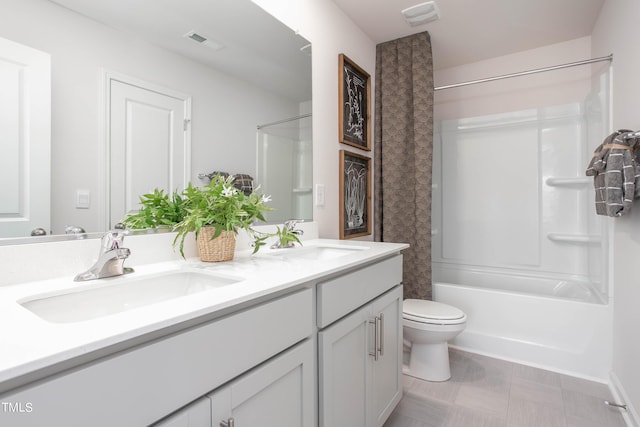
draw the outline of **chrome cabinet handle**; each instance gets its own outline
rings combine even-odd
[[[373,358],[376,362],[379,358],[381,345],[381,339],[380,328],[381,324],[380,321],[380,317],[376,316],[375,319],[375,350],[376,356]]]
[[[369,351],[369,355],[374,357],[374,361],[377,361],[379,356],[378,354],[379,344],[379,320],[376,316],[373,320],[369,320],[368,323],[374,325],[374,347],[373,352]]]
[[[382,357],[384,352],[384,317],[383,313],[380,313],[379,318],[379,326],[378,330],[379,338],[379,345],[378,349],[379,353],[379,356]]]
[[[234,418],[231,417],[226,420],[222,420],[219,425],[221,426],[219,427],[235,427],[235,425]]]
[[[373,320],[369,320],[368,323],[374,325],[374,348],[373,352],[369,352],[369,355],[374,357],[374,361],[378,361],[379,357],[383,356],[384,352],[384,316],[381,312],[380,315],[375,317]]]

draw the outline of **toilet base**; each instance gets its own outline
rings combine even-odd
[[[448,347],[447,341],[434,344],[420,344],[412,343],[407,374],[420,379],[436,382],[448,381],[451,377]]]

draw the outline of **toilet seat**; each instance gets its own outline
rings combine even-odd
[[[449,325],[460,324],[466,322],[466,314],[461,310],[455,307],[445,304],[428,300],[412,299],[408,299],[403,301],[403,318],[412,321],[422,323],[445,325]]]

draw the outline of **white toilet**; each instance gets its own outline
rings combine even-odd
[[[449,360],[448,345],[447,341],[453,338],[463,331],[466,325],[466,316],[464,312],[452,306],[432,301],[415,299],[408,299],[403,301],[403,334],[405,342],[411,349],[408,367],[405,367],[405,373],[418,378],[430,381],[446,381],[451,377]]]

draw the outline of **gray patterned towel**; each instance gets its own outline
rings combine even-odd
[[[630,210],[635,197],[640,196],[640,175],[636,158],[635,148],[637,139],[629,137],[633,131],[627,130],[620,130],[608,136],[601,145],[597,147],[586,171],[586,176],[594,176],[595,200],[596,214],[614,217],[622,216]]]
[[[235,174],[234,177],[233,185],[247,196],[251,194],[254,190],[253,185],[253,179],[250,175],[246,174]]]

